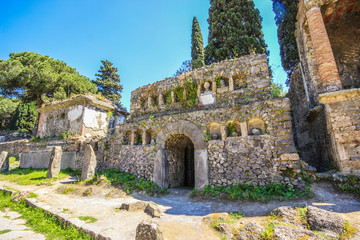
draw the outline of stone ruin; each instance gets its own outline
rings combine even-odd
[[[289,94],[293,111],[293,122],[296,142],[302,159],[320,170],[325,170],[335,167],[339,170],[346,173],[360,173],[360,44],[360,0],[302,0],[299,5],[298,20],[296,27],[296,38],[301,61],[294,71],[290,83]]]
[[[271,98],[269,69],[266,55],[249,55],[238,59],[228,60],[198,69],[180,76],[166,79],[134,90],[131,97],[131,116],[125,123],[117,125],[115,135],[108,134],[104,121],[107,109],[94,97],[83,96],[67,102],[55,103],[38,110],[41,113],[37,135],[43,137],[55,136],[65,129],[74,129],[81,135],[93,133],[108,137],[100,139],[88,139],[74,138],[67,141],[52,140],[37,143],[15,142],[0,145],[0,151],[6,149],[11,154],[21,153],[21,167],[45,168],[49,166],[52,148],[60,145],[62,149],[61,168],[82,169],[85,150],[90,143],[96,156],[96,169],[106,169],[115,168],[153,181],[161,187],[180,187],[184,186],[201,188],[208,184],[213,186],[239,184],[265,185],[272,182],[302,187],[302,183],[299,178],[300,164],[292,133],[290,102],[288,98]],[[94,107],[101,109],[94,113]],[[88,122],[94,123],[89,129]],[[89,117],[85,117],[89,110]]]
[[[111,108],[108,103],[87,95],[65,102],[57,103],[41,108],[37,136],[44,137],[53,137],[65,130],[74,129],[81,137],[65,141],[51,140],[34,144],[26,140],[0,143],[0,151],[8,151],[10,156],[20,154],[22,168],[48,168],[52,148],[59,145],[62,149],[61,168],[86,169],[90,166],[100,169],[118,169],[152,181],[162,187],[190,187],[201,188],[208,184],[213,186],[238,184],[265,185],[271,183],[283,183],[297,187],[304,186],[299,175],[301,168],[315,171],[307,163],[323,171],[334,166],[340,171],[356,173],[360,171],[360,101],[359,24],[360,0],[301,0],[299,6],[296,36],[301,61],[292,74],[288,97],[276,98],[271,96],[269,69],[266,55],[251,55],[218,63],[138,88],[131,93],[131,117],[124,123],[116,125],[115,131],[111,131],[106,117]],[[89,149],[90,144],[92,150],[91,163],[84,166],[85,149]],[[120,112],[121,117],[127,112]],[[92,138],[96,134],[100,138]]]

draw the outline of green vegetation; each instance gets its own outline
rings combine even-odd
[[[20,102],[18,99],[8,98],[7,98],[0,96],[0,130],[4,130],[9,129],[9,127],[10,121],[14,114]]]
[[[264,53],[268,53],[266,49],[267,47],[264,41],[261,26],[261,19],[259,11],[254,8],[254,4],[252,0],[234,0],[230,1],[218,0],[211,0],[210,2],[211,6],[209,10],[209,19],[208,17],[209,28],[208,45],[205,49],[205,62],[207,65],[227,59],[231,59],[252,53],[256,53],[260,54]]]
[[[298,0],[273,0],[273,10],[275,14],[275,21],[278,27],[278,33],[277,31],[279,46],[280,44],[280,54],[283,68],[288,75],[288,78],[285,84],[289,85],[289,80],[292,72],[294,68],[299,62],[299,58],[296,40],[295,36],[296,24],[296,20],[298,9]]]
[[[252,186],[247,184],[241,185],[232,185],[227,187],[223,186],[219,186],[213,187],[209,185],[206,186],[201,190],[194,189],[190,196],[193,197],[201,197],[206,198],[217,197],[234,200],[246,200],[267,201],[274,200],[272,199],[285,200],[296,199],[302,197],[309,196],[311,191],[307,188],[304,190],[297,190],[292,187],[280,184],[271,183],[265,186]]]
[[[279,224],[277,222],[277,221],[271,220],[267,226],[265,230],[266,231],[262,233],[261,240],[272,240],[273,238],[274,230],[274,226]]]
[[[59,137],[59,139],[62,139],[67,140],[72,138],[79,135],[78,134],[78,133],[71,129],[67,129],[69,130],[64,130]]]
[[[355,227],[351,225],[350,224],[346,219],[345,221],[344,228],[342,232],[339,237],[340,240],[345,239],[350,239],[355,233],[358,229]]]
[[[0,173],[0,181],[6,181],[6,180],[10,181],[15,182],[20,185],[34,185],[51,184],[51,182],[71,176],[80,175],[80,171],[75,171],[68,168],[68,169],[61,170],[61,171],[58,177],[50,179],[46,179],[47,169],[31,169],[33,168],[25,169],[16,168],[4,173]]]
[[[334,182],[337,187],[343,191],[356,194],[360,196],[360,176],[354,175],[350,175],[345,178],[340,178],[335,180]]]
[[[232,224],[236,223],[237,221],[238,220],[246,216],[243,213],[239,212],[229,212],[229,216],[225,218],[217,215],[215,213],[213,219],[210,224],[211,227],[216,229],[221,223]]]
[[[64,62],[32,52],[23,52],[21,53],[11,53],[9,59],[0,62],[0,79],[4,79],[4,81],[0,81],[0,94],[4,96],[16,96],[21,98],[26,103],[36,101],[37,107],[41,107],[42,103],[45,103],[54,99],[64,99],[72,95],[85,93],[87,92],[96,93],[97,89],[95,84],[90,81],[84,76],[79,74],[76,69],[69,66]]]
[[[196,17],[194,17],[193,19],[192,30],[191,43],[192,45],[191,50],[192,62],[191,60],[192,70],[195,70],[196,68],[200,68],[206,65],[205,64],[204,60],[205,58],[204,54],[203,39],[198,21]]]
[[[13,230],[7,229],[3,230],[1,230],[0,233],[0,235],[5,234],[12,231]]]
[[[105,98],[121,106],[120,100],[123,87],[120,83],[120,77],[117,73],[118,69],[113,66],[113,65],[114,64],[107,60],[101,60],[102,64],[102,66],[100,66],[100,69],[97,74],[95,74],[97,77],[95,81],[95,83],[97,86],[99,90]]]
[[[287,94],[283,91],[283,90],[281,85],[279,84],[275,84],[277,83],[272,82],[270,86],[270,94],[272,98],[283,97]]]
[[[107,178],[111,185],[116,186],[122,188],[125,192],[130,193],[134,191],[144,191],[149,195],[162,194],[166,194],[167,190],[159,187],[152,182],[153,181],[146,180],[143,178],[138,178],[131,174],[127,173],[120,172],[119,170],[114,169],[110,169],[108,170],[104,170],[97,172],[96,176],[88,183],[94,182],[98,180],[99,176],[103,175]]]
[[[194,80],[190,79],[188,79],[185,83],[184,87],[186,92],[186,100],[184,104],[185,106],[190,108],[196,106],[197,106],[198,102],[197,97],[197,90],[198,86],[196,82]]]
[[[86,222],[87,223],[93,223],[97,221],[97,219],[93,217],[89,216],[82,216],[78,217],[79,219]]]
[[[79,230],[73,227],[69,227],[64,223],[60,222],[56,217],[49,214],[40,209],[29,206],[23,201],[19,203],[12,202],[10,194],[5,194],[0,190],[0,210],[3,211],[7,208],[9,208],[13,211],[15,211],[22,215],[21,218],[26,219],[26,225],[32,228],[36,232],[46,235],[47,239],[56,239],[60,240],[73,239],[92,239],[90,236]]]
[[[22,132],[32,132],[33,130],[38,117],[38,113],[36,110],[38,107],[35,101],[31,101],[33,102],[24,103],[20,103],[17,108],[11,120],[10,126],[9,124],[10,129],[15,130]]]
[[[234,137],[241,136],[240,127],[239,125],[234,122],[231,122],[226,125],[226,127],[227,137],[236,136]]]

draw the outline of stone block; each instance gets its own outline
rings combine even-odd
[[[298,154],[297,153],[294,153],[290,154],[283,154],[280,156],[280,160],[283,161],[295,161],[300,160],[300,158]]]
[[[158,224],[150,220],[144,220],[137,226],[136,231],[136,235],[135,240],[162,240],[164,239],[161,231]]]
[[[44,151],[40,152],[25,152],[20,154],[20,168],[21,168],[27,169],[25,168],[43,169],[48,168],[51,155],[51,152],[47,151]],[[69,168],[74,169],[76,169],[75,163],[76,161],[76,154],[75,150],[70,152],[64,152],[62,153],[61,164],[61,169]]]
[[[82,170],[81,179],[84,180],[90,179],[95,175],[95,171],[97,162],[96,160],[96,156],[92,147],[90,144],[87,144],[85,148],[84,158],[83,159],[82,166]]]
[[[1,172],[5,172],[9,171],[9,156],[8,152],[4,151],[2,151],[0,155],[0,166]]]
[[[58,176],[58,175],[60,172],[61,167],[62,149],[60,146],[55,146],[52,151],[48,167],[47,178],[52,178]]]

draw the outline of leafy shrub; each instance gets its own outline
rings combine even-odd
[[[268,201],[272,199],[286,200],[299,198],[300,197],[307,196],[311,193],[307,187],[305,190],[297,190],[292,187],[287,186],[282,184],[271,183],[265,186],[252,186],[247,184],[241,185],[231,185],[227,187],[223,186],[216,186],[214,187],[209,185],[205,186],[202,190],[193,190],[191,194],[192,197],[218,197],[235,200],[247,200]]]

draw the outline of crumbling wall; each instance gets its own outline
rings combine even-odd
[[[83,132],[83,134],[89,134],[92,136],[99,136],[104,137],[106,136],[108,132],[108,128],[109,118],[110,116],[107,111],[88,105],[87,106],[84,112],[83,123],[84,127]]]
[[[320,105],[312,110],[306,94],[305,87],[300,68],[298,65],[294,70],[290,80],[290,86],[288,95],[291,102],[293,121],[294,137],[301,159],[321,171],[330,169],[334,166],[333,157],[330,151],[330,140],[327,131],[325,113],[324,107]]]
[[[71,131],[75,133],[80,134],[81,130],[84,106],[79,104],[80,105],[75,105],[64,108],[60,108],[41,113],[40,116],[40,120],[38,133],[41,138],[48,137],[59,137],[65,131]]]
[[[131,113],[133,121],[137,121],[137,116],[146,115],[157,113],[168,113],[172,111],[178,112],[191,111],[195,110],[199,107],[214,108],[219,108],[226,107],[238,98],[247,97],[268,96],[270,92],[270,79],[267,59],[266,55],[248,55],[240,58],[227,60],[197,69],[191,72],[172,78],[170,78],[141,87],[133,91],[131,95]],[[196,84],[195,96],[197,96],[193,104],[187,104],[189,97],[181,89],[189,79]],[[210,104],[205,107],[207,100],[215,104]],[[176,92],[176,88],[181,92]]]

